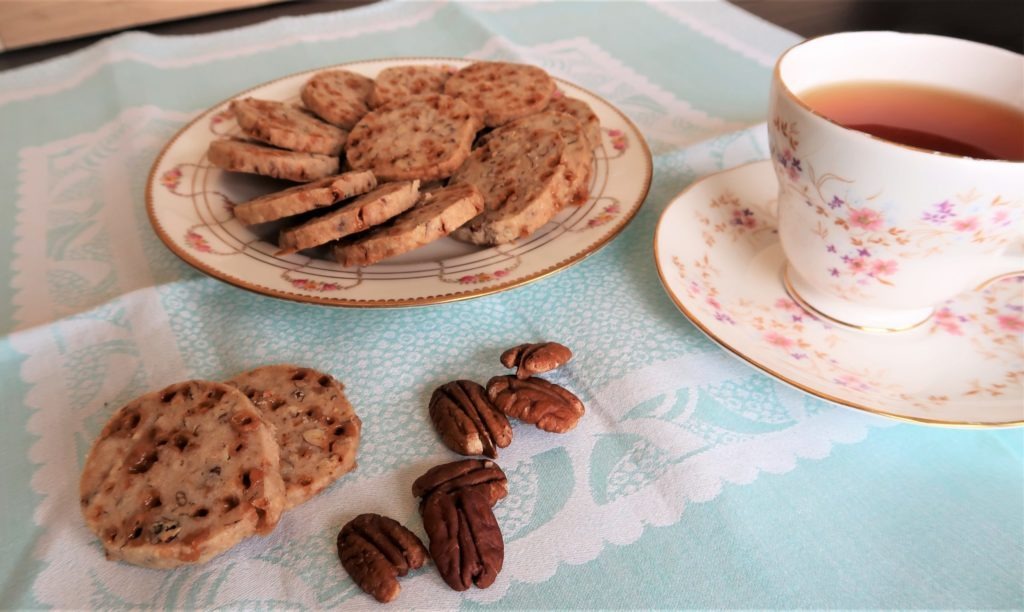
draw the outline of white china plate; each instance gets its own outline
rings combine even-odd
[[[777,182],[769,161],[734,168],[700,180],[678,195],[667,207],[659,220],[654,241],[654,255],[661,281],[678,308],[711,339],[760,370],[813,395],[846,406],[904,420],[928,424],[988,427],[1024,425],[1024,276],[1004,279],[981,291],[965,293],[940,306],[931,320],[913,330],[883,334],[849,330],[817,318],[792,301],[782,282],[783,255],[775,228]]]
[[[289,185],[253,175],[229,173],[210,166],[204,154],[211,140],[241,133],[225,101],[204,112],[175,135],[154,162],[147,184],[146,202],[150,220],[160,239],[179,257],[202,272],[242,288],[270,296],[302,302],[351,307],[390,307],[427,305],[482,296],[517,287],[563,269],[593,253],[620,233],[640,208],[649,189],[652,173],[651,154],[640,132],[623,113],[601,98],[566,81],[557,81],[561,92],[589,103],[602,122],[603,144],[596,150],[589,201],[578,207],[569,207],[530,237],[494,248],[475,247],[446,238],[396,258],[363,268],[345,268],[335,263],[300,253],[286,256],[275,256],[276,247],[270,240],[278,229],[271,224],[249,229],[232,216],[233,204]],[[350,63],[294,74],[237,94],[298,103],[300,87],[318,70],[342,68],[372,77],[386,67],[414,64],[442,64],[456,68],[469,64],[467,60],[444,58],[397,58]]]

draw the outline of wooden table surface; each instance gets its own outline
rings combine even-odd
[[[1024,53],[1024,0],[729,0],[735,4],[772,22],[806,37],[816,36],[839,31],[883,29],[940,34],[984,42]],[[281,2],[277,0],[258,0],[272,4],[142,26],[133,29],[168,35],[203,33],[243,26],[282,16],[331,11],[368,4],[374,0],[326,0]],[[65,54],[101,39],[107,33],[0,53],[0,72]],[[93,12],[100,0],[0,0],[0,23],[5,12],[23,14],[29,6],[36,10],[45,3],[60,4],[68,14]],[[239,5],[239,1],[193,0],[150,0],[151,4],[163,5],[163,12],[150,10],[156,19],[160,14],[174,15],[186,10],[207,12],[220,6]]]

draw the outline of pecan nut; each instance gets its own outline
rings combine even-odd
[[[433,424],[448,448],[462,455],[483,455],[493,458],[497,457],[497,448],[507,447],[512,441],[512,429],[505,415],[498,411],[488,398],[483,387],[475,382],[464,380],[457,380],[445,384],[435,390],[429,402],[429,413]]]
[[[410,569],[417,569],[423,566],[427,559],[427,550],[418,537],[406,528],[391,518],[371,513],[356,516],[342,528],[337,537],[337,546],[339,558],[343,567],[361,589],[383,603],[391,601],[399,595],[400,587],[397,578],[406,575]]]
[[[543,430],[556,433],[564,433],[574,428],[585,411],[583,403],[573,394],[564,388],[540,378],[533,377],[521,380],[512,375],[493,377],[488,383],[487,390],[490,398],[498,409],[508,415],[534,425]]]
[[[555,342],[543,342],[539,343],[529,343],[518,345],[503,352],[499,359],[506,368],[516,368],[516,376],[520,379],[525,379],[535,374],[551,371],[567,363],[573,356],[572,351],[562,344]]]
[[[487,459],[466,459],[436,466],[430,469],[414,481],[412,487],[413,496],[421,498],[421,512],[429,497],[437,493],[450,493],[461,490],[471,489],[480,491],[492,506],[507,495],[508,491],[507,477],[498,465]]]
[[[423,510],[423,522],[429,539],[431,555],[443,579],[453,590],[464,591],[474,584],[479,588],[486,588],[494,582],[503,565],[504,544],[499,526],[486,497],[475,489],[464,489],[450,493],[438,493],[429,496]]]

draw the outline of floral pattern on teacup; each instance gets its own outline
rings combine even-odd
[[[1014,238],[1014,227],[1024,222],[1024,204],[1012,202],[1000,195],[983,195],[976,188],[960,194],[953,194],[931,205],[913,225],[905,225],[893,219],[897,203],[885,200],[882,193],[863,194],[854,181],[829,171],[817,172],[812,163],[800,155],[799,130],[797,124],[775,117],[769,126],[773,133],[771,156],[777,174],[786,178],[787,188],[795,191],[819,218],[812,231],[821,244],[822,254],[821,261],[836,293],[847,298],[867,297],[873,294],[872,287],[894,285],[894,277],[901,271],[901,261],[934,255],[951,246],[968,242],[983,246],[983,252],[996,252],[1006,247]]]

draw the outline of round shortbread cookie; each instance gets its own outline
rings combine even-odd
[[[580,122],[591,148],[595,148],[602,145],[600,120],[588,104],[581,100],[560,95],[553,98],[546,110],[565,113],[570,115]]]
[[[445,93],[463,99],[482,113],[484,124],[489,127],[496,127],[518,118],[541,111],[547,106],[556,87],[554,81],[543,69],[529,65],[501,62],[476,62],[458,71],[445,82]]]
[[[353,169],[371,169],[379,180],[439,179],[449,177],[468,157],[475,134],[481,127],[478,116],[464,101],[445,95],[435,95],[422,97],[386,106],[367,114],[350,132],[346,154],[348,162]]]
[[[444,84],[452,73],[450,68],[442,66],[432,66],[413,65],[392,67],[382,70],[375,79],[373,91],[370,96],[369,103],[371,107],[376,108],[396,102],[404,102],[411,98],[426,95],[443,93]]]
[[[252,98],[233,101],[230,106],[241,129],[249,137],[288,150],[329,155],[339,155],[347,139],[347,132],[333,125],[323,122],[302,109],[279,102]]]
[[[529,235],[553,218],[565,204],[564,198],[570,191],[563,159],[566,146],[564,139],[553,129],[529,127],[490,133],[484,145],[475,149],[468,160],[451,178],[449,185],[471,184],[477,187],[484,197],[485,211],[452,233],[452,237],[462,241],[483,245],[503,244]]]
[[[330,206],[342,200],[365,193],[376,187],[377,182],[371,171],[353,171],[271,193],[237,205],[233,209],[234,215],[242,222],[249,225],[267,222]]]
[[[344,266],[367,266],[390,257],[404,253],[425,245],[445,236],[473,218],[483,210],[483,197],[474,185],[465,184],[441,189],[424,195],[419,204],[387,223],[364,234],[343,240],[332,248],[332,257]]]
[[[322,119],[341,128],[350,129],[369,111],[368,100],[374,86],[374,81],[367,77],[345,70],[331,70],[317,73],[301,89],[301,99],[306,106]]]
[[[361,422],[343,392],[344,386],[331,375],[313,369],[291,365],[270,365],[245,372],[228,381],[248,397],[261,413],[264,420],[274,426],[281,457],[280,470],[284,483],[287,509],[307,501],[342,476],[356,468],[356,456],[361,434]]]
[[[415,205],[419,196],[419,181],[406,181],[385,184],[347,204],[326,214],[310,220],[298,226],[281,231],[279,239],[279,254],[286,254],[320,245],[336,239],[360,232],[385,222]]]
[[[324,178],[338,173],[340,163],[337,157],[308,153],[288,151],[234,139],[211,141],[207,153],[208,160],[215,166],[230,171],[257,174],[297,182],[308,182]]]
[[[170,386],[135,399],[113,414],[88,454],[80,481],[81,510],[89,527],[100,539],[108,558],[154,568],[169,568],[190,563],[201,563],[230,548],[247,536],[272,532],[285,506],[285,489],[280,473],[278,447],[271,427],[264,422],[251,402],[238,390],[220,383],[194,380]]]
[[[481,145],[498,133],[514,130],[547,129],[554,130],[562,137],[566,144],[563,158],[567,191],[556,196],[566,204],[577,205],[583,204],[588,199],[593,159],[592,149],[579,122],[569,114],[549,110],[515,120],[495,130],[481,139]]]

